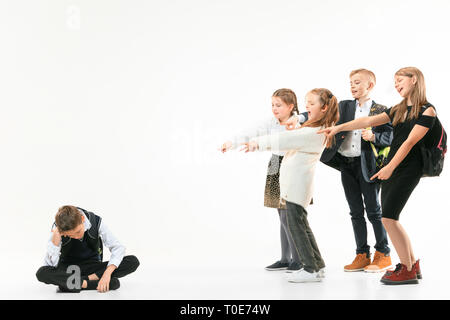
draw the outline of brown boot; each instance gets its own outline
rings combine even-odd
[[[368,258],[365,253],[361,253],[363,254],[357,254],[357,255],[353,262],[349,265],[344,266],[344,271],[348,272],[363,271],[365,267],[369,265],[371,262],[370,257],[370,253]]]
[[[391,266],[392,264],[391,259],[389,255],[386,255],[378,251],[376,251],[372,263],[364,268],[365,273],[366,272],[380,272],[385,270]]]

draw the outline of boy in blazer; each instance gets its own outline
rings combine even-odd
[[[349,207],[356,245],[356,257],[351,264],[344,266],[344,270],[350,272],[355,271],[380,272],[391,266],[390,251],[388,244],[387,235],[381,220],[381,208],[379,200],[380,185],[378,181],[369,180],[376,173],[376,160],[371,143],[377,148],[389,146],[392,140],[393,126],[389,123],[384,125],[360,131],[358,130],[338,133],[334,146],[323,151],[320,161],[340,171],[342,184]],[[354,100],[348,100],[340,101],[339,106],[340,118],[338,124],[344,123],[362,117],[374,115],[384,112],[386,107],[376,103],[370,98],[370,94],[376,82],[375,75],[371,71],[364,69],[358,69],[350,72],[350,80],[351,92]],[[366,211],[368,219],[372,225],[376,241],[374,259],[370,260],[370,248],[367,242],[367,229],[364,211]]]

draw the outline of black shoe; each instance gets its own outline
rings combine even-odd
[[[109,288],[111,290],[117,290],[120,286],[120,282],[118,278],[114,277],[112,277],[110,281]]]
[[[60,293],[80,293],[81,289],[69,289],[66,287],[62,286],[58,286],[57,292]]]
[[[114,277],[112,277],[109,284],[109,290],[117,290],[120,286],[120,282],[118,278]],[[87,283],[87,288],[83,289],[86,290],[97,290],[99,280],[88,280]]]
[[[291,273],[296,271],[300,271],[298,270],[302,269],[303,265],[297,262],[293,261],[289,264],[289,265],[286,271],[287,273]]]
[[[289,267],[289,263],[288,262],[284,262],[278,261],[274,263],[273,264],[266,267],[265,266],[265,270],[272,271],[285,270]]]

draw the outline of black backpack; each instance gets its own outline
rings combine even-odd
[[[430,177],[439,176],[443,169],[445,154],[447,150],[447,135],[442,125],[437,116],[436,117],[435,122],[432,129],[433,131],[429,133],[432,134],[432,141],[427,145],[424,141],[420,147],[422,156],[423,164],[422,173],[422,177]],[[426,104],[424,107],[426,108],[431,106],[434,108],[431,104]]]

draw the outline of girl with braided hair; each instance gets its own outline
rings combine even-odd
[[[306,93],[306,108],[309,119],[298,128],[299,129],[254,138],[249,142],[244,144],[244,151],[281,151],[286,152],[280,169],[280,197],[286,202],[286,217],[288,233],[292,240],[294,252],[299,256],[303,266],[297,271],[287,274],[287,280],[291,282],[314,282],[321,281],[324,276],[324,270],[325,264],[322,258],[314,236],[308,222],[306,209],[312,200],[314,174],[316,165],[325,147],[331,147],[334,137],[328,138],[323,134],[316,134],[321,129],[335,124],[339,120],[338,102],[336,98],[328,89],[318,88]]]
[[[264,269],[271,271],[285,270],[288,272],[299,270],[301,265],[301,261],[292,246],[292,240],[287,232],[286,217],[286,205],[280,201],[279,178],[279,168],[285,152],[278,151],[274,151],[270,160],[268,167],[264,197],[264,206],[277,209],[280,221],[281,259],[270,265]],[[231,140],[224,143],[220,149],[223,152],[236,148],[244,142],[248,142],[250,138],[257,136],[266,135],[286,130],[285,123],[290,119],[296,118],[297,122],[303,123],[307,117],[306,113],[298,115],[297,98],[294,92],[290,89],[283,88],[275,91],[272,96],[272,109],[273,117],[265,121],[255,128],[243,131]]]

